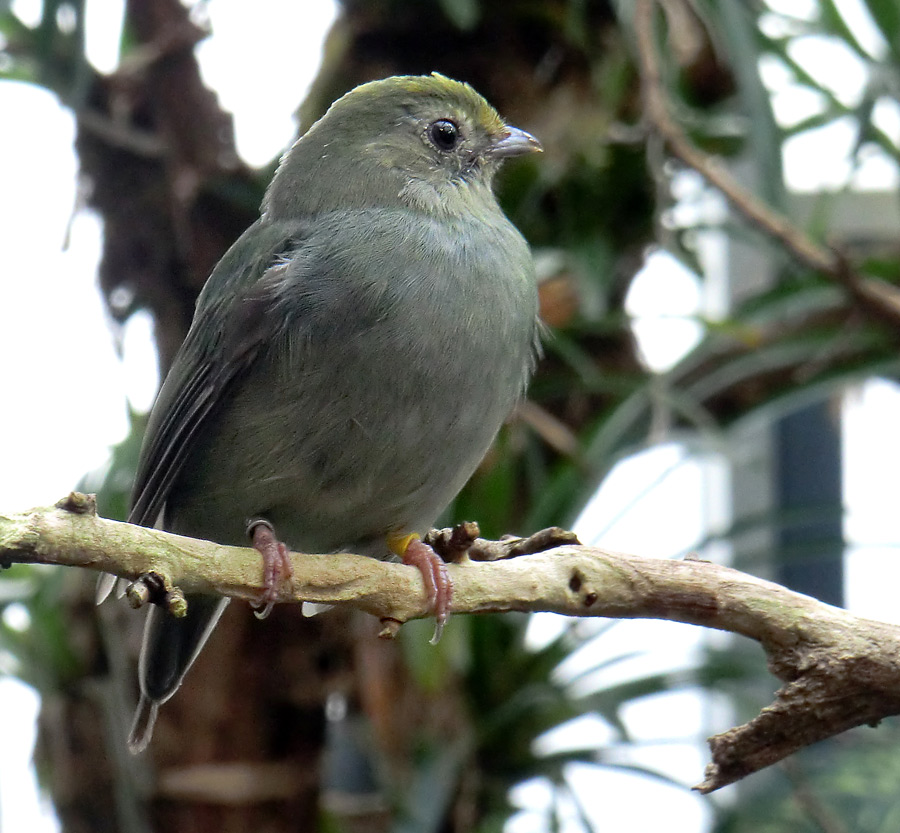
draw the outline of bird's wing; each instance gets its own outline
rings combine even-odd
[[[273,321],[267,314],[273,301],[279,277],[290,257],[302,244],[304,233],[300,225],[256,223],[233,246],[214,270],[200,296],[193,324],[160,391],[148,425],[132,495],[130,522],[148,526],[155,524],[179,473],[205,423],[221,404],[230,387],[254,361],[263,346],[272,336]]]

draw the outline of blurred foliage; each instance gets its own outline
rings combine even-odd
[[[487,536],[572,522],[613,464],[659,437],[658,426],[694,445],[726,442],[731,430],[827,398],[851,381],[900,371],[897,322],[874,316],[831,276],[811,273],[734,214],[688,212],[676,193],[682,170],[641,121],[631,2],[532,0],[499,4],[478,0],[345,0],[318,78],[300,114],[304,128],[340,92],[374,74],[436,69],[471,81],[512,119],[542,137],[545,157],[510,165],[499,187],[503,205],[537,250],[544,318],[552,328],[527,409],[508,425],[480,470],[447,513],[447,519],[477,518]],[[418,733],[411,778],[385,776],[386,791],[397,810],[394,830],[500,830],[509,815],[509,788],[534,777],[547,778],[587,830],[592,825],[566,780],[569,765],[616,766],[616,747],[633,742],[621,713],[627,705],[659,692],[700,689],[728,696],[737,711],[753,712],[771,689],[758,649],[708,649],[698,665],[677,673],[652,674],[586,693],[575,685],[597,668],[567,679],[558,668],[584,637],[574,625],[540,650],[526,647],[522,619],[506,616],[455,621],[439,651],[423,651],[424,638],[413,626],[402,640],[410,677],[423,692],[457,692],[465,707],[466,727],[452,743]],[[695,145],[747,169],[753,189],[775,209],[791,211],[781,161],[785,141],[839,124],[852,124],[854,139],[847,162],[851,172],[876,155],[896,168],[900,153],[890,125],[900,105],[900,4],[891,0],[797,4],[735,0],[677,0],[661,4],[659,42],[670,109]],[[44,0],[40,24],[28,28],[0,1],[0,77],[44,85],[80,114],[82,136],[126,101],[128,140],[111,150],[80,139],[81,163],[113,158],[120,169],[137,154],[144,173],[109,187],[105,212],[122,209],[117,199],[146,187],[149,197],[122,215],[129,221],[165,206],[157,236],[139,240],[154,256],[133,267],[130,244],[104,256],[103,286],[118,319],[145,305],[157,314],[164,363],[183,333],[192,299],[219,250],[247,224],[269,172],[248,172],[231,163],[212,169],[179,149],[163,160],[148,151],[165,118],[139,95],[141,65],[127,78],[100,78],[84,58],[83,2]],[[718,808],[717,832],[835,829],[877,833],[897,829],[895,726],[872,734],[854,733],[752,782],[735,803]],[[769,255],[774,280],[744,291],[731,310],[715,320],[696,314],[703,338],[663,372],[650,370],[642,356],[625,303],[649,252],[665,251],[703,281],[725,280],[706,266],[700,242],[710,234]],[[45,691],[60,689],[80,664],[58,607],[63,576],[18,568],[0,574],[0,665]],[[102,514],[123,518],[142,427],[136,416],[133,433],[89,487],[99,491]],[[589,745],[537,756],[534,741],[585,712],[596,715],[616,736],[608,748]],[[847,241],[847,255],[861,273],[895,285],[900,281],[900,241]],[[805,59],[802,45],[847,51],[866,83],[851,100]],[[152,2],[130,2],[122,52],[126,60],[140,56]],[[851,185],[824,193],[805,231],[817,240],[832,240],[835,206]],[[813,103],[801,114],[775,119],[772,102],[775,88],[790,87]],[[743,518],[701,547],[788,522],[780,516]],[[197,174],[193,203],[181,206],[161,186],[174,172]],[[5,611],[14,604],[27,612],[29,627]],[[325,815],[322,829],[345,830],[339,818]],[[558,830],[560,815],[554,806],[542,823]],[[163,251],[160,239],[192,243]],[[102,185],[103,167],[89,168]],[[201,236],[215,226],[218,239]]]
[[[840,737],[798,754],[779,768],[778,772],[762,774],[758,783],[748,785],[744,799],[735,807],[723,810],[712,833],[780,833],[788,828],[799,833],[888,833],[897,829],[900,822],[900,801],[896,788],[900,767],[896,752],[899,737],[897,725],[890,723],[868,732],[862,743],[852,735]]]
[[[65,613],[60,609],[59,600],[65,579],[65,571],[19,565],[15,565],[0,576],[0,673],[12,673],[39,691],[53,691],[62,687],[77,675],[79,668],[77,654],[72,648]]]

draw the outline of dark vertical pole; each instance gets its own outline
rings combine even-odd
[[[839,418],[826,402],[809,406],[779,420],[774,427],[776,545],[775,580],[793,589],[834,605],[843,605],[843,528],[841,451]]]

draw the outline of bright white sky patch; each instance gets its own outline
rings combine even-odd
[[[42,12],[42,0],[12,0],[11,9],[22,22],[27,26],[34,28],[40,23]]]
[[[635,277],[628,291],[625,307],[632,320],[631,326],[648,367],[656,371],[667,371],[696,346],[703,337],[704,329],[698,318],[701,305],[701,289],[699,279],[671,255],[661,250],[648,255],[643,267]]]
[[[85,0],[85,50],[89,61],[100,73],[111,74],[118,66],[120,54],[120,39],[118,35],[123,25],[125,0]]]
[[[846,395],[843,409],[842,436],[844,455],[844,490],[847,509],[845,532],[851,548],[847,554],[845,579],[848,608],[860,615],[885,621],[900,622],[900,608],[897,604],[897,589],[900,584],[900,514],[897,510],[896,472],[900,472],[900,444],[896,443],[897,429],[900,424],[900,388],[895,381],[873,380]]]
[[[36,719],[40,701],[33,689],[13,678],[0,676],[0,735],[4,752],[0,757],[0,830],[15,833],[57,833],[59,826],[51,806],[40,794],[31,757],[36,735]]]
[[[240,154],[252,167],[262,167],[280,155],[291,143],[296,133],[295,110],[304,98],[321,61],[322,39],[334,20],[336,9],[333,0],[318,0],[314,2],[284,2],[280,0],[256,0],[251,5],[244,0],[218,0],[201,6],[208,13],[213,35],[198,46],[196,52],[204,81],[218,91],[222,108],[234,114],[237,147]]]
[[[6,162],[0,184],[0,230],[3,258],[0,273],[0,353],[3,359],[5,399],[0,436],[0,504],[6,509],[21,509],[58,500],[87,472],[105,461],[109,444],[123,438],[126,428],[122,374],[113,347],[103,303],[95,288],[97,263],[101,242],[101,225],[93,215],[80,213],[68,229],[76,198],[72,116],[48,93],[20,83],[0,82],[1,107],[7,124],[29,124],[28,136],[10,130],[0,131],[0,158]]]
[[[831,92],[837,100],[845,106],[851,108],[855,107],[860,103],[868,78],[868,71],[861,57],[840,39],[818,36],[794,38],[788,46],[788,53],[793,60],[808,73],[819,81],[820,85]]]

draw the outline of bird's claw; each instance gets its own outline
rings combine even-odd
[[[263,561],[263,581],[265,588],[261,601],[257,604],[253,604],[255,616],[259,619],[265,619],[270,614],[279,595],[278,590],[281,582],[290,580],[293,574],[289,551],[285,544],[276,537],[273,526],[265,519],[255,519],[248,522],[248,531],[253,547],[261,554]]]
[[[429,608],[434,614],[436,621],[434,634],[430,644],[436,644],[440,639],[450,613],[453,591],[453,586],[446,563],[436,554],[432,548],[417,538],[412,537],[402,554],[403,563],[417,568],[422,576]]]
[[[269,615],[274,607],[274,602],[265,602],[267,603],[259,602],[250,602],[255,617],[260,620],[266,619]]]

